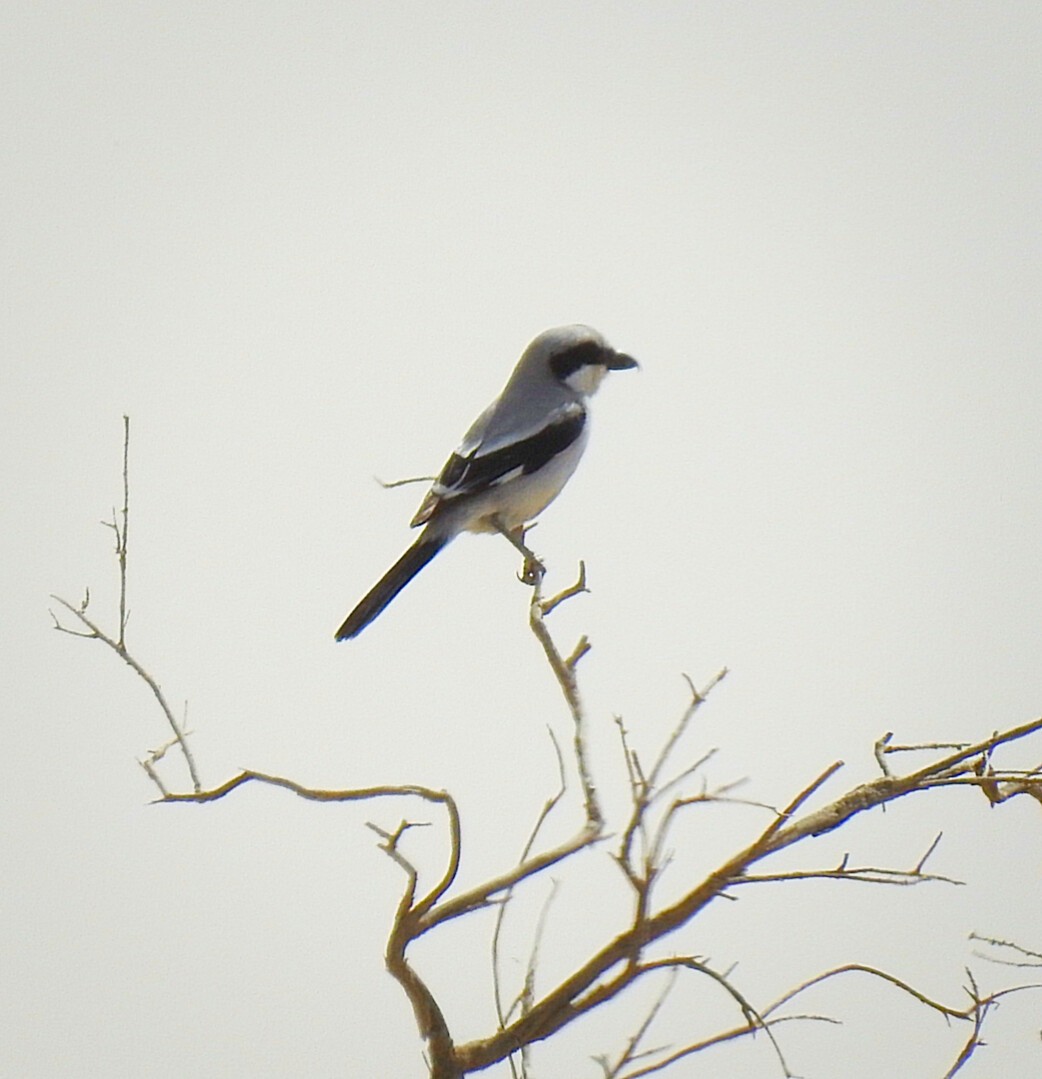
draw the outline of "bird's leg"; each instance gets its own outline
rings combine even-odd
[[[535,525],[520,526],[512,530],[505,527],[498,517],[493,519],[493,523],[497,531],[507,539],[522,555],[524,559],[523,569],[520,578],[523,583],[534,586],[540,584],[545,573],[545,566],[535,553],[525,543],[527,532]]]

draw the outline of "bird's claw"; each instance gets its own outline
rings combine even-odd
[[[526,556],[521,573],[519,575],[519,580],[524,584],[535,587],[541,584],[546,571],[545,565],[539,560],[533,556]]]

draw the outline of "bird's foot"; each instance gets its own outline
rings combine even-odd
[[[524,543],[528,533],[536,524],[533,523],[528,525],[510,529],[497,524],[497,529],[522,555],[524,559],[523,567],[519,577],[522,583],[531,586],[538,586],[542,581],[546,572],[545,563]]]
[[[535,556],[530,554],[525,557],[521,574],[519,575],[519,579],[525,584],[531,586],[538,586],[542,581],[546,571],[545,565]]]

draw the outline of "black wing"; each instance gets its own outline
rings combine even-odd
[[[586,410],[577,404],[562,411],[548,424],[533,434],[521,440],[503,445],[483,454],[480,446],[465,456],[455,453],[449,458],[413,521],[414,526],[425,522],[439,503],[465,495],[483,491],[513,476],[535,473],[579,438],[586,421]]]

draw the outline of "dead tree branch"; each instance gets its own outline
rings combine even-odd
[[[666,985],[615,1058],[598,1057],[606,1079],[631,1079],[659,1073],[700,1051],[762,1031],[772,1043],[783,1075],[791,1074],[774,1031],[781,1023],[834,1020],[819,1014],[780,1014],[800,995],[841,975],[860,973],[888,983],[946,1019],[969,1022],[972,1029],[947,1075],[954,1076],[978,1048],[987,1012],[1002,996],[1036,986],[1017,986],[982,997],[970,974],[969,1005],[960,1009],[934,1000],[890,973],[862,964],[845,964],[803,982],[758,1011],[727,972],[721,973],[699,955],[662,955],[666,942],[714,903],[746,885],[818,879],[892,885],[959,881],[924,869],[937,847],[938,837],[910,869],[850,865],[847,855],[835,866],[777,869],[767,864],[773,855],[841,828],[857,816],[910,795],[948,787],[978,788],[992,807],[1023,793],[1042,804],[1042,767],[1015,769],[996,766],[998,751],[1042,731],[1041,717],[970,743],[942,741],[893,746],[888,732],[873,747],[882,775],[825,799],[825,791],[844,765],[838,760],[813,777],[782,809],[731,796],[735,783],[711,786],[703,776],[713,750],[677,765],[679,746],[709,694],[727,673],[724,668],[701,691],[687,678],[690,699],[648,769],[644,766],[620,717],[616,719],[629,788],[629,802],[619,823],[618,843],[610,853],[632,892],[632,908],[624,928],[579,959],[557,984],[542,990],[537,974],[544,930],[554,915],[552,887],[539,916],[522,983],[509,1006],[502,985],[500,957],[503,920],[521,888],[607,838],[607,823],[587,745],[587,719],[578,685],[577,666],[590,647],[584,635],[566,656],[551,636],[546,619],[562,603],[587,590],[584,564],[575,583],[551,599],[542,598],[542,567],[524,546],[524,536],[507,536],[526,557],[525,582],[532,586],[528,619],[569,709],[582,824],[571,838],[542,850],[537,843],[549,816],[567,801],[569,769],[554,738],[561,785],[540,809],[516,865],[461,891],[454,891],[463,855],[459,810],[451,794],[421,785],[380,785],[340,790],[314,789],[282,776],[247,770],[211,789],[203,790],[186,739],[186,722],[178,722],[157,682],[127,648],[127,561],[129,522],[129,420],[124,418],[123,505],[106,524],[114,530],[120,585],[117,632],[106,633],[88,613],[89,591],[80,605],[53,597],[75,621],[71,627],[54,618],[60,632],[105,643],[149,686],[174,736],[140,762],[160,792],[159,803],[219,802],[250,782],[275,787],[314,802],[343,803],[406,798],[436,807],[443,816],[448,849],[437,878],[425,885],[405,848],[407,835],[426,822],[403,817],[392,829],[370,822],[383,850],[406,878],[386,945],[385,964],[409,1000],[428,1054],[431,1079],[457,1079],[507,1060],[515,1076],[525,1075],[531,1047],[556,1035],[579,1018],[619,999],[627,990],[664,975]],[[407,958],[411,943],[446,923],[495,905],[498,909],[491,943],[497,1027],[491,1035],[456,1044],[443,1006]],[[669,862],[668,839],[676,818],[697,805],[741,802],[771,815],[749,842],[700,879],[688,879],[664,902],[656,885]],[[667,993],[691,972],[723,989],[741,1012],[742,1024],[680,1047],[644,1048]],[[157,763],[176,745],[185,759],[193,789],[188,793],[171,792],[158,775]],[[896,775],[889,764],[895,754],[913,752],[934,755],[913,771]],[[975,938],[1020,956],[1010,964],[1035,966],[1041,955],[1001,940]]]

